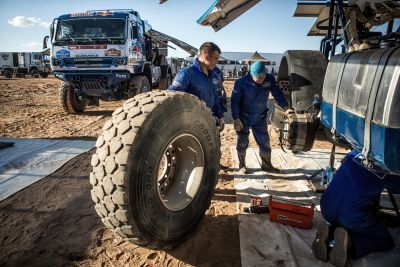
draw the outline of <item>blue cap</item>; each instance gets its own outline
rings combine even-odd
[[[266,74],[266,71],[264,63],[260,61],[257,61],[252,64],[251,65],[250,69],[250,73],[252,77],[258,77],[262,76]]]

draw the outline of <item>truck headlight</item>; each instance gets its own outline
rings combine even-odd
[[[126,62],[125,58],[119,57],[120,58],[116,58],[114,62],[116,63],[114,64],[121,65],[125,65],[126,63]]]
[[[52,62],[54,66],[56,66],[61,65],[62,61],[56,58],[53,58],[53,62]]]

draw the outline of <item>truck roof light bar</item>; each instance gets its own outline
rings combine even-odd
[[[86,12],[114,12],[129,13],[134,15],[138,17],[139,17],[139,16],[138,12],[133,10],[134,9],[107,9],[103,10],[89,10]]]

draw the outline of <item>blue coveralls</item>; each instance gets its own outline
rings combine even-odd
[[[223,74],[219,68],[217,67],[216,66],[213,70],[214,74],[212,80],[212,81],[217,92],[219,104],[221,109],[223,113],[227,112],[227,110],[224,104],[225,100],[225,96],[223,92],[223,80],[224,82]]]
[[[245,153],[249,143],[249,129],[251,128],[255,139],[259,147],[261,153],[270,153],[269,137],[267,130],[267,105],[270,91],[271,92],[275,100],[282,108],[288,107],[288,104],[282,92],[278,86],[275,79],[272,75],[266,73],[266,77],[262,84],[256,84],[252,79],[251,75],[249,74],[235,82],[231,98],[231,104],[232,116],[234,120],[240,119],[243,125],[243,130],[237,133],[237,148],[238,153]]]
[[[332,229],[338,226],[345,228],[349,234],[351,242],[351,249],[350,256],[354,258],[358,258],[372,252],[386,251],[392,249],[395,245],[391,235],[384,225],[378,220],[374,204],[379,201],[380,195],[384,188],[390,190],[394,193],[400,193],[400,176],[389,175],[382,179],[379,178],[374,174],[353,160],[357,152],[352,150],[346,157],[326,190],[323,194],[320,202],[322,215],[331,225]]]
[[[168,89],[171,90],[180,91],[192,94],[196,96],[205,102],[208,107],[212,110],[214,116],[218,118],[223,118],[223,111],[219,103],[217,91],[214,86],[213,79],[217,79],[217,75],[213,71],[209,71],[208,77],[201,69],[200,63],[196,57],[191,66],[181,69],[176,76],[172,84]]]

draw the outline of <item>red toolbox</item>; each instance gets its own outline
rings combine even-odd
[[[314,211],[314,204],[309,204],[277,197],[269,196],[270,221],[290,225],[296,227],[308,229],[311,228],[313,219]]]

